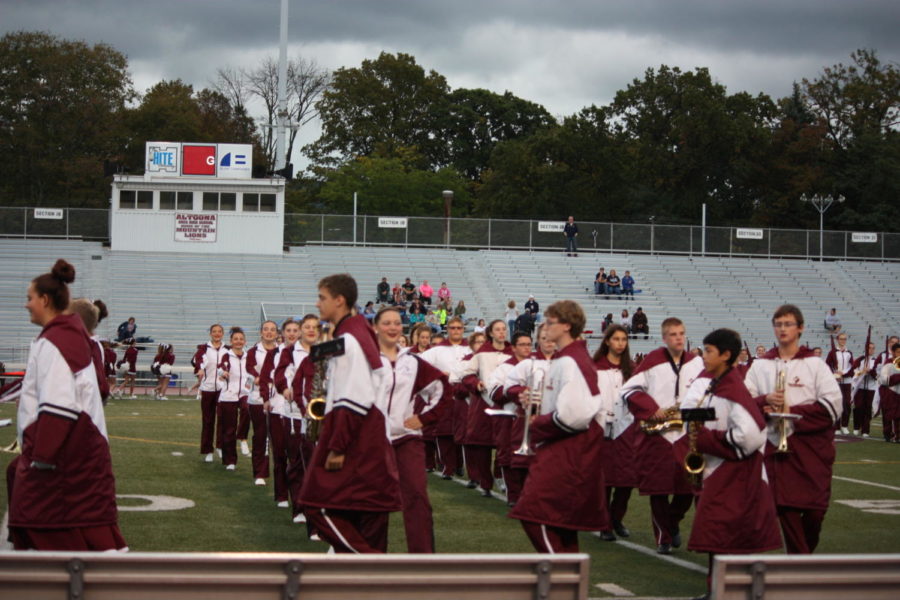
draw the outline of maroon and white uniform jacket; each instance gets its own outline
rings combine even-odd
[[[684,351],[680,364],[675,364],[666,347],[661,347],[647,354],[628,381],[622,387],[621,396],[637,421],[651,419],[658,409],[680,405],[686,391],[703,369],[702,359]],[[640,440],[637,458],[639,467],[639,490],[644,495],[683,494],[692,493],[691,487],[674,447],[685,434],[681,429],[662,434],[646,435]],[[684,450],[679,448],[679,453],[683,456]]]
[[[900,371],[894,367],[893,362],[888,362],[880,366],[878,382],[880,386],[888,387],[894,394],[900,394]]]
[[[115,376],[116,372],[116,361],[117,357],[115,351],[110,348],[103,348],[104,361],[105,373],[107,377]]]
[[[267,355],[267,351],[261,343],[257,343],[245,351],[247,355],[246,367],[247,373],[253,377],[255,382],[248,396],[248,404],[262,405],[264,400],[260,391],[262,382],[261,375],[261,371]]]
[[[852,352],[846,349],[834,348],[829,353],[826,358],[826,363],[835,375],[836,381],[840,384],[848,384],[852,383],[853,373],[853,365],[854,361]]]
[[[505,392],[505,386],[508,378],[520,362],[518,358],[512,356],[498,366],[491,374],[486,384],[488,392],[488,399],[492,408],[503,410],[507,412],[512,416],[519,404],[517,399],[508,397]]]
[[[364,317],[357,315],[344,318],[335,329],[335,336],[345,338],[345,354],[329,359],[327,375],[326,414],[321,426],[320,437],[305,476],[300,501],[304,506],[344,510],[384,512],[401,510],[399,479],[395,456],[388,437],[388,420],[376,402],[378,371],[383,368],[376,338]],[[329,452],[345,455],[345,462],[340,470],[326,472],[324,465]]]
[[[508,373],[503,384],[503,392],[507,403],[511,403],[515,410],[516,416],[511,425],[510,436],[510,449],[513,453],[510,458],[510,466],[517,468],[528,468],[531,462],[531,456],[514,454],[516,450],[521,447],[524,436],[524,410],[519,401],[519,396],[527,388],[534,388],[536,393],[541,386],[541,381],[545,384],[549,381],[548,376],[551,362],[538,353],[534,353],[531,357],[518,362]]]
[[[466,388],[460,383],[449,383],[450,380],[457,380],[465,358],[470,352],[466,341],[460,344],[451,344],[449,340],[445,340],[440,344],[432,347],[424,353],[418,355],[447,376],[451,406],[442,411],[441,417],[434,425],[429,427],[434,436],[449,436],[454,435],[454,419],[460,418],[458,403],[465,403],[468,394]]]
[[[304,418],[306,414],[308,403],[312,396],[313,391],[313,383],[316,366],[307,354],[302,359],[299,366],[295,371],[294,376],[291,383],[292,387],[292,395],[293,399],[289,407],[289,417],[292,419],[303,419],[301,423],[301,432],[305,433],[307,424]]]
[[[248,352],[244,352],[239,356],[232,350],[228,350],[219,365],[224,386],[219,397],[219,402],[238,402],[241,398],[248,397],[253,387],[253,376],[248,373],[247,368]]]
[[[829,502],[832,467],[835,458],[834,427],[839,422],[842,410],[841,392],[830,368],[806,347],[802,347],[790,361],[783,361],[774,348],[755,361],[745,379],[746,388],[761,408],[765,405],[765,396],[774,391],[779,371],[785,370],[785,399],[790,411],[801,416],[800,420],[788,421],[785,426],[788,434],[789,454],[777,454],[773,452],[779,441],[778,419],[769,419],[767,425],[766,466],[776,505],[807,509],[826,510]]]
[[[416,413],[424,426],[438,422],[443,411],[449,408],[450,390],[446,376],[439,370],[417,355],[404,349],[399,354],[394,364],[385,355],[381,355],[382,368],[378,377],[377,402],[381,409],[388,417],[390,441],[396,445],[408,439],[422,436],[422,431],[406,428],[403,423]]]
[[[493,446],[493,428],[491,419],[483,410],[493,406],[488,385],[492,373],[501,364],[507,361],[512,355],[512,348],[508,341],[502,351],[497,351],[491,343],[486,343],[464,363],[459,373],[459,377],[470,393],[467,419],[466,444]],[[484,389],[479,392],[478,387],[479,382],[483,383]]]
[[[511,518],[567,529],[595,531],[609,528],[602,472],[602,429],[595,419],[602,405],[596,379],[596,371],[583,341],[575,341],[553,355],[545,385],[540,414],[530,425],[530,437],[537,447],[521,497],[509,514]]]
[[[192,358],[191,363],[194,368],[194,373],[201,376],[200,391],[210,392],[221,391],[224,387],[224,382],[219,378],[217,373],[218,367],[229,348],[226,344],[221,344],[218,348],[214,347],[211,342],[198,345],[195,353]]]
[[[23,453],[16,461],[9,511],[9,526],[42,529],[58,529],[114,525],[117,520],[115,491],[105,419],[98,386],[96,370],[92,362],[92,346],[79,315],[59,315],[45,326],[31,346],[17,411],[18,440]],[[32,461],[52,465],[53,469],[39,469],[32,466]]]
[[[764,467],[766,435],[766,425],[760,408],[753,400],[743,383],[740,370],[734,368],[725,373],[719,381],[714,382],[710,374],[704,371],[689,388],[681,405],[686,408],[713,408],[717,420],[705,422],[697,435],[697,450],[705,455],[706,464],[703,474],[703,485],[688,546],[689,550],[716,553],[755,553],[781,548],[781,539],[775,507]]]
[[[620,393],[624,383],[622,372],[618,365],[614,365],[604,356],[594,363],[597,369],[597,383],[601,393],[602,409],[598,415],[598,421],[605,431],[606,446],[604,460],[605,485],[613,487],[637,487],[639,482],[637,457],[636,452],[644,434],[640,430],[632,414],[628,409]]]
[[[273,374],[274,389],[283,400],[278,413],[285,417],[300,418],[304,412],[297,400],[293,399],[289,402],[284,398],[283,393],[287,388],[291,387],[298,367],[309,354],[298,340],[288,349],[283,350],[279,355],[278,362]]]
[[[99,336],[94,336],[90,337],[91,342],[92,362],[96,372],[101,399],[105,402],[110,394],[109,384],[106,376],[105,351],[99,340]]]
[[[124,352],[121,360],[116,364],[117,368],[127,363],[127,374],[136,374],[136,363],[138,355],[138,349],[132,346],[127,348]]]
[[[867,358],[864,356],[860,356],[853,363],[853,371],[854,375],[852,382],[851,392],[854,396],[858,390],[873,391],[877,389],[877,375],[879,360],[879,356],[870,356]]]
[[[280,364],[282,355],[285,351],[285,344],[280,344],[267,352],[260,374],[260,384],[261,394],[264,400],[268,400],[270,404],[270,412],[278,415],[282,415],[286,414],[286,401],[282,394],[276,389],[274,380],[276,367]]]

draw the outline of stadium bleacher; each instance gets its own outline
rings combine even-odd
[[[206,338],[207,327],[214,322],[256,329],[263,314],[278,320],[315,309],[316,283],[323,275],[349,271],[359,282],[361,303],[374,298],[376,284],[385,276],[392,285],[409,277],[417,284],[426,278],[435,289],[446,281],[455,299],[465,299],[468,318],[501,318],[510,298],[521,308],[531,293],[543,308],[557,299],[568,298],[581,302],[588,316],[587,328],[599,335],[602,318],[610,312],[616,322],[623,307],[631,313],[640,305],[649,317],[652,338],[632,341],[632,352],[645,352],[659,344],[658,323],[672,314],[684,319],[691,344],[697,346],[705,333],[720,326],[737,329],[751,346],[774,343],[769,320],[774,307],[786,301],[799,305],[807,319],[806,343],[828,349],[829,341],[822,325],[827,309],[836,308],[855,353],[861,349],[868,324],[879,352],[888,333],[896,333],[900,312],[900,263],[822,262],[801,260],[602,253],[567,257],[560,252],[545,252],[384,247],[298,246],[280,256],[139,252],[114,252],[98,242],[0,239],[0,359],[8,364],[24,361],[28,344],[37,332],[24,311],[25,290],[31,278],[49,269],[55,259],[62,256],[74,264],[78,273],[72,293],[106,301],[111,315],[99,328],[101,336],[114,337],[117,325],[132,315],[137,319],[138,335],[174,345],[179,364],[187,361],[189,349]],[[593,295],[592,282],[598,266],[631,272],[640,291],[632,301]],[[144,353],[140,362],[153,358]]]

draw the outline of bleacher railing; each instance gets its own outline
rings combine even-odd
[[[663,225],[652,223],[623,223],[576,221],[579,227],[578,246],[580,252],[600,252],[813,259],[848,260],[900,261],[900,233],[836,231],[825,231],[820,235],[819,230],[762,228],[717,227],[694,225]],[[284,242],[288,245],[339,245],[521,250],[564,250],[564,238],[561,231],[547,231],[551,221],[467,218],[407,217],[391,218],[391,226],[385,226],[384,217],[365,215],[340,215],[287,213],[285,217]],[[101,241],[109,240],[109,211],[104,209],[65,208],[62,219],[36,219],[34,207],[0,207],[0,237],[83,239]]]

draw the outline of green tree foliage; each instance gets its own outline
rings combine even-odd
[[[438,168],[447,164],[447,141],[440,136],[440,118],[446,111],[448,88],[445,78],[434,71],[426,72],[411,55],[400,53],[396,55],[382,52],[376,60],[365,60],[359,68],[339,68],[333,75],[331,87],[323,93],[317,105],[322,124],[322,136],[303,150],[318,165],[334,166],[358,157],[376,155],[394,157],[411,147],[421,158],[418,165],[422,168]]]
[[[397,149],[398,157],[362,156],[349,161],[339,168],[328,173],[319,195],[327,212],[342,214],[352,213],[354,191],[358,193],[360,214],[428,216],[443,216],[442,191],[454,190],[454,216],[467,213],[469,198],[464,181],[452,168],[444,168],[434,171],[417,168],[418,156],[414,151]]]
[[[108,183],[103,177],[103,160],[116,155],[121,149],[125,136],[121,117],[124,106],[134,94],[125,56],[105,44],[88,45],[84,42],[63,40],[48,33],[36,32],[16,32],[0,37],[0,195],[4,204],[84,206],[108,197]]]

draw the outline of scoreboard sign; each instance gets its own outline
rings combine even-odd
[[[160,142],[146,142],[145,173],[151,176],[220,178],[237,179],[250,179],[252,175],[252,144],[228,144],[206,143]]]

